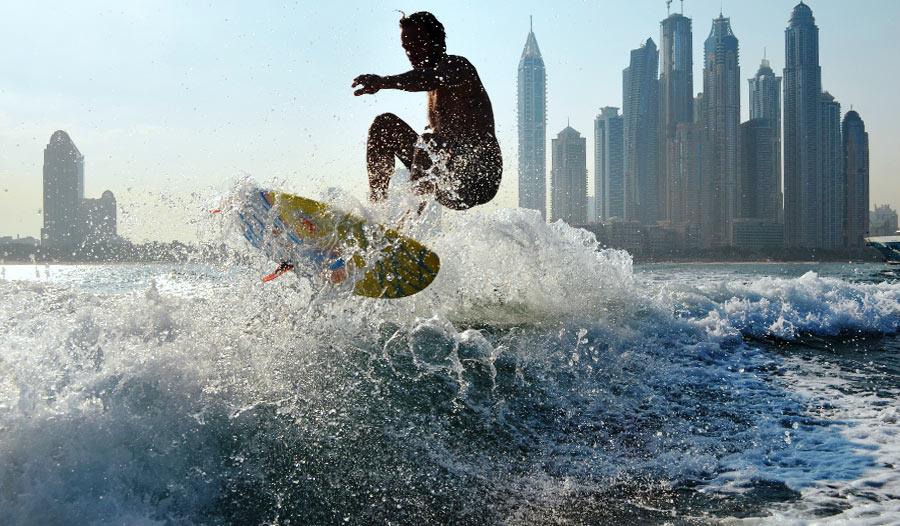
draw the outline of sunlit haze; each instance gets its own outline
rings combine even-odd
[[[4,2],[0,17],[0,236],[40,236],[43,151],[55,129],[66,130],[85,158],[85,196],[98,197],[106,188],[114,192],[119,204],[119,234],[134,240],[193,240],[197,233],[191,223],[202,213],[204,201],[227,189],[242,174],[313,198],[334,185],[361,199],[366,195],[365,144],[367,129],[375,114],[394,112],[422,131],[425,125],[425,94],[383,91],[373,96],[354,97],[349,84],[361,73],[394,74],[410,69],[399,40],[398,10],[431,10],[446,27],[449,53],[464,55],[476,66],[492,100],[506,168],[499,195],[488,208],[515,206],[517,192],[516,69],[529,29],[529,15],[548,71],[548,140],[569,123],[591,142],[594,118],[602,106],[622,106],[622,71],[628,64],[629,52],[650,37],[659,44],[659,23],[666,15],[665,0],[607,1],[593,2],[422,2],[411,4],[375,2],[190,2],[186,1],[108,2]],[[843,113],[853,108],[861,115],[871,139],[871,203],[900,207],[900,172],[898,76],[895,42],[900,3],[885,0],[856,4],[835,0],[809,0],[819,28],[823,88],[836,97]],[[749,118],[747,81],[755,74],[765,53],[779,77],[784,66],[784,30],[796,0],[733,1],[685,0],[683,13],[693,20],[694,89],[702,91],[702,43],[722,8],[740,43],[742,120]],[[593,177],[593,150],[588,148],[589,177]],[[682,10],[677,0],[670,9]]]

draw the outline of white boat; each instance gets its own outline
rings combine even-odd
[[[866,246],[871,246],[878,250],[885,258],[885,261],[892,264],[900,264],[900,233],[889,236],[885,236],[865,237]]]

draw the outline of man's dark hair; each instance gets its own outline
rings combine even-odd
[[[399,22],[400,27],[405,28],[411,26],[415,26],[425,31],[431,42],[440,48],[441,52],[446,52],[446,34],[443,26],[431,12],[420,11],[401,18]]]

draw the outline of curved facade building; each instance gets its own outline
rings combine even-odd
[[[66,132],[59,130],[53,133],[44,151],[43,180],[43,214],[42,243],[57,247],[80,244],[85,241],[80,225],[81,207],[84,196],[84,157]]]
[[[626,221],[638,220],[643,224],[655,224],[659,219],[658,127],[659,112],[658,83],[658,65],[659,57],[656,45],[650,38],[639,48],[631,51],[630,66],[623,71],[624,195],[625,202],[624,213]]]
[[[112,192],[107,189],[99,199],[84,199],[84,158],[66,131],[59,130],[54,132],[44,151],[43,182],[43,212],[42,245],[58,249],[69,250],[88,243],[108,243],[117,240],[116,200]]]

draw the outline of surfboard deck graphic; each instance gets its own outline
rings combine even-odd
[[[354,295],[375,298],[403,298],[424,290],[436,277],[440,267],[439,256],[417,241],[383,225],[370,223],[366,220],[336,209],[325,203],[295,195],[263,189],[255,189],[248,192],[238,211],[243,235],[251,245],[263,251],[270,259],[279,264],[279,269],[266,277],[267,282],[296,267],[321,269],[322,278],[337,285],[351,279]]]

